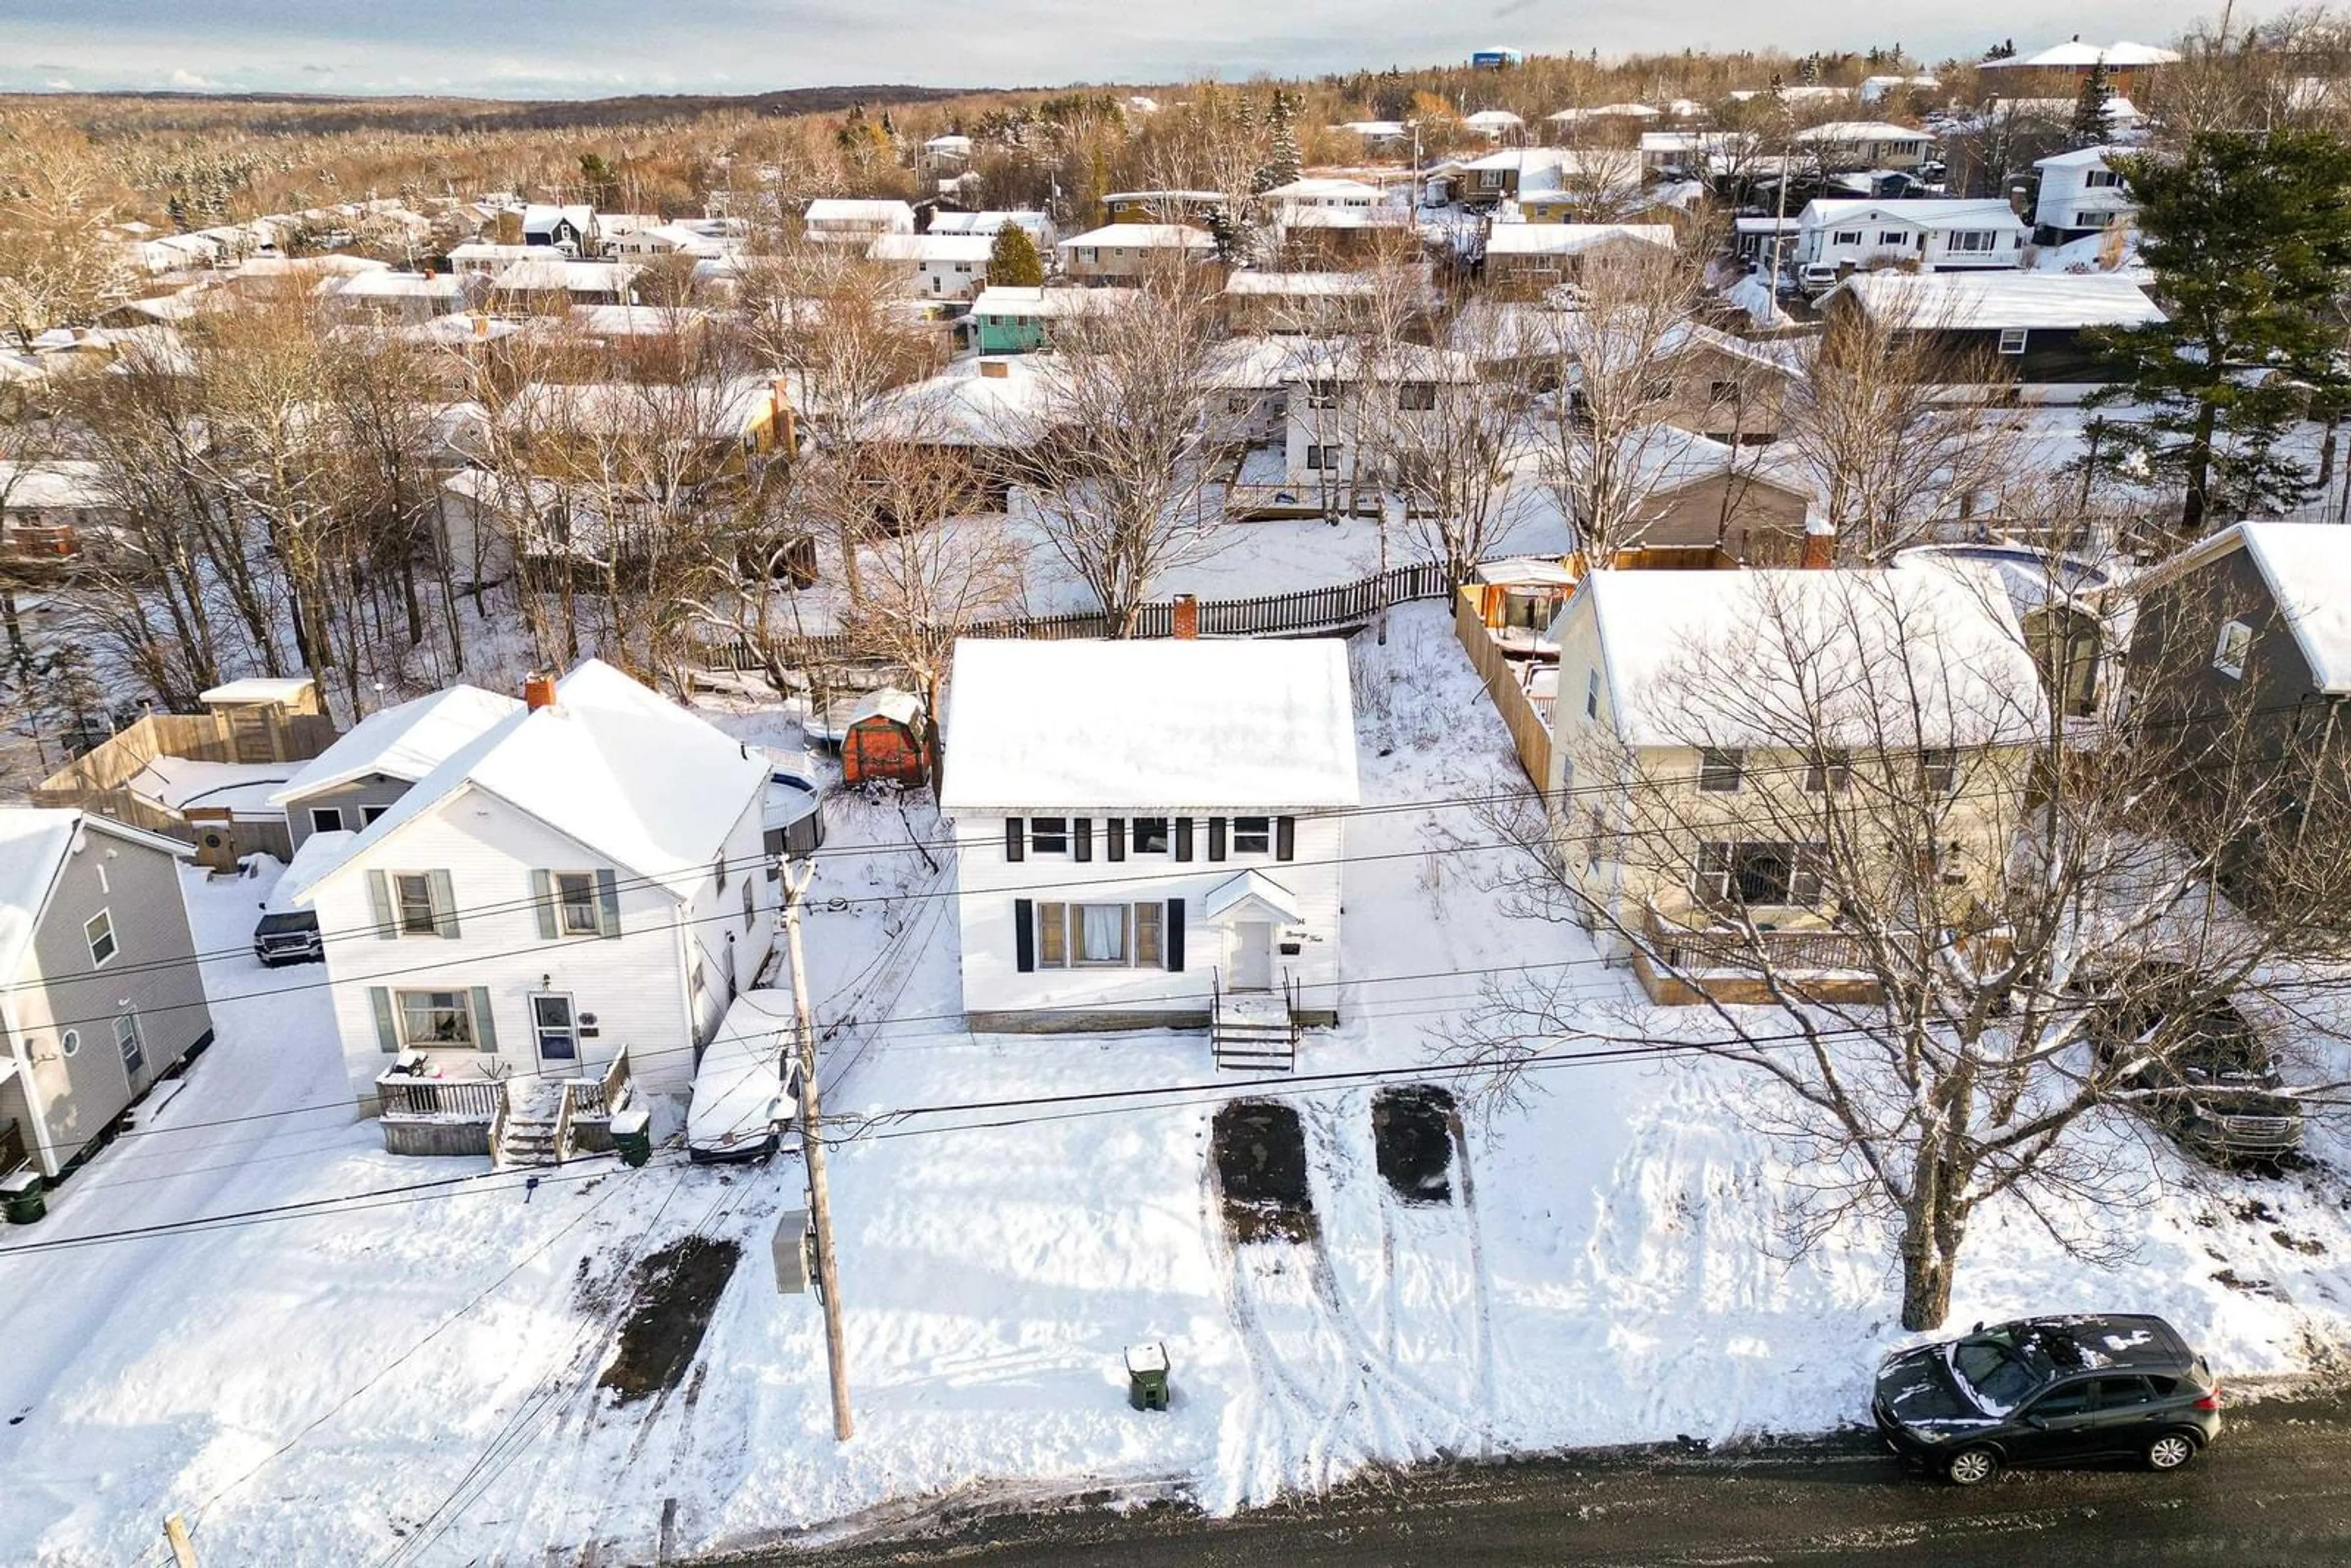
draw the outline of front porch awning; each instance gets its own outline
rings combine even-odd
[[[1203,912],[1210,920],[1229,924],[1249,921],[1262,921],[1292,925],[1301,921],[1293,894],[1257,870],[1239,873],[1210,892],[1204,902]]]

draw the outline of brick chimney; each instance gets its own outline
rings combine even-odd
[[[1198,606],[1196,597],[1190,594],[1178,594],[1173,601],[1171,617],[1172,635],[1178,640],[1196,640],[1198,633]]]
[[[1807,570],[1823,570],[1832,568],[1834,563],[1836,535],[1835,528],[1822,512],[1813,508],[1807,513],[1800,566]]]
[[[528,709],[535,711],[554,706],[557,699],[556,680],[552,675],[539,672],[532,672],[526,675],[524,685],[524,696]]]

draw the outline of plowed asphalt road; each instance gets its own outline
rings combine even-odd
[[[2164,1479],[2122,1465],[2012,1472],[1992,1486],[1965,1491],[1907,1472],[1863,1433],[1720,1453],[1614,1452],[1495,1465],[1451,1465],[1386,1473],[1314,1500],[1212,1521],[1170,1506],[1122,1515],[1089,1511],[1001,1514],[910,1536],[724,1559],[729,1563],[871,1568],[884,1564],[1117,1564],[1121,1568],[1332,1568],[1396,1564],[1923,1564],[2011,1568],[2125,1568],[2133,1564],[2351,1564],[2351,1399],[2340,1394],[2277,1398],[2235,1407],[2224,1437],[2188,1471]]]

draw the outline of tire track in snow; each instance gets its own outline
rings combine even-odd
[[[1473,1374],[1479,1414],[1478,1427],[1481,1456],[1489,1456],[1493,1448],[1497,1396],[1497,1345],[1492,1316],[1492,1292],[1465,1124],[1458,1104],[1447,1113],[1447,1124],[1455,1153],[1457,1184],[1469,1252]]]

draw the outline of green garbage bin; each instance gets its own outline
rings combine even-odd
[[[34,1223],[44,1217],[46,1212],[45,1182],[38,1171],[26,1168],[0,1180],[0,1207],[4,1207],[8,1223],[22,1225]]]
[[[1164,1342],[1128,1347],[1125,1353],[1125,1364],[1129,1377],[1129,1402],[1133,1408],[1141,1411],[1167,1411],[1170,1403],[1169,1364]]]
[[[614,1150],[628,1167],[643,1167],[650,1160],[652,1150],[648,1113],[642,1110],[624,1110],[612,1114],[610,1125]]]

